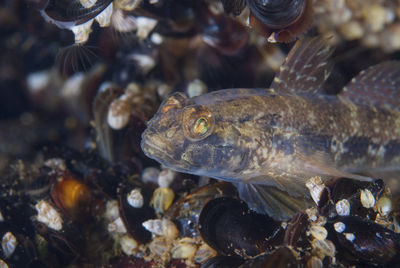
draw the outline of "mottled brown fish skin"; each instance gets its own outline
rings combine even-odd
[[[142,137],[142,148],[146,155],[175,170],[233,181],[242,181],[276,186],[294,195],[306,194],[304,184],[306,179],[314,175],[323,175],[308,166],[315,162],[331,165],[335,168],[345,171],[359,171],[375,169],[393,169],[400,164],[400,113],[396,110],[391,110],[355,104],[335,96],[312,94],[281,94],[262,89],[226,89],[189,99],[180,94],[171,96],[161,107],[148,126]],[[182,110],[189,105],[204,105],[211,112],[215,125],[211,134],[202,140],[193,141],[184,136]],[[165,103],[171,103],[171,97],[176,107],[165,109]]]

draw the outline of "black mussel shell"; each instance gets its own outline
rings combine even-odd
[[[373,195],[376,201],[378,200],[382,194],[385,188],[383,181],[379,179],[373,182],[361,181],[351,179],[343,178],[333,180],[325,182],[325,189],[321,192],[320,196],[320,200],[318,204],[320,214],[325,216],[332,217],[336,216],[335,203],[342,199],[348,199],[350,206],[350,215],[354,216],[367,217],[367,214],[370,218],[374,218],[375,214],[376,214],[373,210],[363,207],[360,200],[360,190],[368,189]]]
[[[146,193],[145,189],[141,189],[144,199],[144,204],[141,208],[136,208],[129,205],[126,198],[129,190],[133,189],[132,187],[122,186],[119,190],[118,196],[119,210],[120,215],[123,222],[126,227],[127,231],[137,242],[142,243],[146,243],[150,241],[152,236],[148,230],[143,227],[142,223],[147,220],[156,218],[154,210],[148,205],[149,203],[150,195]]]
[[[46,6],[43,11],[45,15],[54,20],[60,22],[70,22],[74,25],[78,25],[90,20],[97,16],[101,12],[111,4],[112,4],[112,0],[97,0],[95,4],[91,8],[86,8],[82,6],[79,0],[49,0]]]
[[[232,198],[226,197],[222,197],[210,201],[205,205],[200,214],[198,224],[199,231],[201,236],[206,243],[220,253],[226,255],[238,255],[242,257],[256,256],[261,253],[271,250],[271,246],[268,242],[270,237],[272,237],[279,228],[279,224],[269,217],[265,215],[257,214],[249,210],[248,206],[242,201]]]
[[[335,244],[340,254],[342,254],[344,258],[352,263],[361,262],[379,265],[393,263],[399,263],[400,259],[400,234],[394,232],[376,223],[354,216],[349,216],[345,217],[339,217],[327,224],[329,237]]]
[[[250,268],[259,267],[265,268],[288,267],[301,267],[300,263],[296,259],[291,250],[287,247],[283,247],[276,250],[270,254],[261,255],[247,261],[240,266],[240,268]]]
[[[270,28],[273,29],[281,29],[286,27],[292,24],[301,16],[304,11],[306,4],[306,0],[248,0],[248,6],[253,15],[259,20]]]
[[[79,259],[84,251],[86,244],[86,242],[79,229],[72,225],[68,226],[68,231],[64,228],[63,232],[59,232],[52,229],[48,227],[44,224],[40,222],[34,222],[35,228],[38,234],[39,234],[47,241],[49,250],[56,253],[59,262],[66,264],[73,260]]]
[[[208,260],[204,263],[202,264],[201,268],[236,268],[240,266],[244,261],[245,260],[237,256],[217,256]]]
[[[206,203],[211,200],[218,197],[225,196],[237,196],[237,192],[235,187],[231,183],[223,182],[217,182],[217,183],[206,185],[198,189],[173,203],[166,213],[165,216],[177,222],[180,228],[180,232],[183,236],[196,237],[198,236],[198,230],[196,224],[198,220],[200,212]]]

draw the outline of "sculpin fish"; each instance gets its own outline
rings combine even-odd
[[[238,189],[240,197],[258,212],[267,213],[278,219],[288,218],[296,211],[310,204],[309,193],[305,185],[310,178],[318,176],[324,180],[335,177],[344,177],[362,180],[370,180],[369,176],[359,175],[374,171],[388,171],[400,169],[400,62],[387,62],[371,67],[357,76],[337,95],[324,94],[323,85],[333,67],[329,59],[333,50],[323,39],[306,39],[296,43],[285,60],[269,89],[250,89],[244,88],[220,90],[189,99],[183,93],[175,93],[165,100],[154,117],[150,120],[142,137],[142,149],[147,156],[174,170],[233,182]]]

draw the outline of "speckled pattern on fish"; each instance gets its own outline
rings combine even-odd
[[[319,176],[324,179],[335,177],[343,177],[366,180],[370,177],[354,174],[376,170],[391,170],[398,169],[400,161],[400,114],[396,100],[400,100],[399,85],[400,64],[396,62],[389,62],[372,67],[355,78],[339,96],[323,94],[323,83],[328,77],[333,64],[328,61],[333,49],[320,39],[306,39],[297,43],[291,51],[269,89],[228,89],[213,92],[189,99],[181,93],[176,93],[163,103],[142,136],[142,148],[146,155],[175,170],[234,182],[239,190],[240,196],[253,208],[260,212],[270,213],[277,218],[286,218],[288,213],[279,214],[279,209],[272,207],[271,199],[289,203],[309,195],[304,183],[313,176]],[[276,200],[271,189],[279,190],[279,196],[283,196],[282,191],[290,194],[285,200]],[[387,91],[391,101],[386,102],[384,97],[377,98],[379,90]]]

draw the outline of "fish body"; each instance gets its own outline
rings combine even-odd
[[[189,99],[179,92],[171,96],[161,106],[142,136],[142,148],[145,154],[170,168],[183,172],[206,176],[230,181],[235,183],[242,198],[258,211],[277,214],[280,209],[274,209],[271,204],[286,198],[283,193],[287,193],[293,197],[308,197],[308,192],[304,183],[313,176],[319,176],[324,179],[335,177],[348,177],[367,181],[369,177],[353,174],[356,172],[400,169],[400,111],[393,106],[370,104],[368,98],[360,100],[358,95],[346,92],[359,89],[359,83],[371,84],[366,72],[359,75],[361,82],[353,80],[340,96],[322,94],[320,89],[329,74],[330,66],[326,62],[332,50],[325,48],[322,40],[311,40],[299,45],[292,50],[273,83],[270,89],[224,89]],[[378,77],[378,82],[388,78],[393,72],[387,72],[382,79]],[[309,59],[313,62],[299,65],[299,61]],[[271,186],[279,190],[278,194],[271,191]],[[287,204],[295,200],[288,198]],[[393,63],[395,67],[399,67],[397,63]]]

